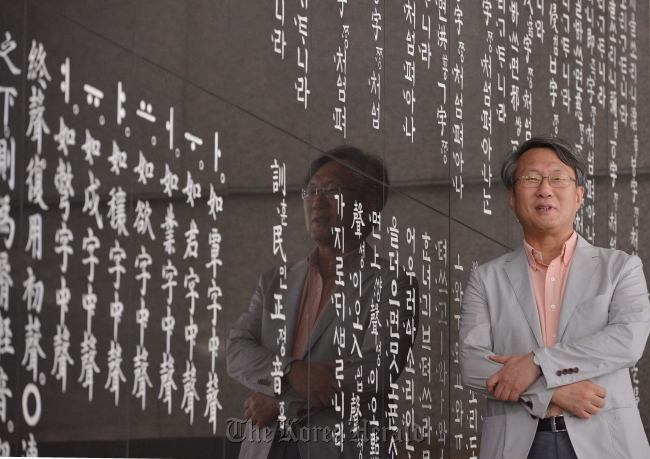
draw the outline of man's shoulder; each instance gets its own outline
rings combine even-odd
[[[619,273],[633,269],[636,267],[642,267],[642,262],[639,257],[617,249],[613,249],[589,245],[583,248],[585,254],[594,258],[597,258],[601,269],[605,269],[612,274]],[[580,250],[580,245],[577,249]]]
[[[268,269],[262,273],[262,278],[272,278],[278,276],[285,276],[291,273],[307,268],[308,263],[306,259],[302,259],[300,260],[280,265],[273,266],[272,268]]]
[[[281,279],[283,283],[291,276],[299,275],[306,276],[308,265],[306,258],[295,262],[275,266],[263,272],[260,277],[260,283],[265,290],[271,286],[280,282]]]
[[[486,274],[491,272],[500,271],[504,269],[507,265],[519,256],[525,256],[523,252],[524,248],[521,246],[516,249],[491,260],[478,266],[475,270],[479,274]]]

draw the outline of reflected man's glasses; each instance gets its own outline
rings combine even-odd
[[[576,180],[572,178],[565,174],[552,174],[548,176],[534,175],[525,175],[517,178],[516,181],[518,181],[522,187],[529,188],[538,188],[542,183],[544,178],[548,179],[550,186],[558,188],[564,188],[568,187],[571,181],[576,182]]]
[[[331,199],[336,196],[341,194],[341,190],[355,190],[352,188],[336,187],[327,189],[323,188],[309,189],[302,189],[301,191],[302,199],[305,201],[311,201],[315,200],[319,193],[322,193],[326,199]]]

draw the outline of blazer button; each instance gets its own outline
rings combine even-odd
[[[560,370],[559,369],[556,373],[557,376],[562,376],[562,371]]]
[[[533,407],[533,403],[531,401],[527,401],[526,404],[531,410]]]
[[[533,419],[537,419],[537,417],[535,415],[531,414],[531,418]]]
[[[569,372],[568,371],[567,369],[563,369],[562,372],[563,375],[565,375]]]
[[[573,368],[569,368],[568,371],[569,374],[573,374],[574,373],[574,369]]]
[[[576,367],[573,369],[575,373],[578,373],[579,372],[579,368],[577,367]]]

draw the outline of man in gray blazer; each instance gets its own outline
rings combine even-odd
[[[356,148],[345,146],[329,152],[312,163],[302,192],[306,225],[315,247],[309,257],[291,265],[273,268],[262,275],[249,307],[232,328],[227,345],[228,374],[255,392],[244,404],[246,423],[239,458],[328,458],[367,456],[385,451],[392,441],[387,429],[386,398],[404,366],[418,327],[418,283],[395,263],[379,258],[365,240],[371,232],[385,201],[388,181],[387,172],[381,159],[367,154]],[[278,295],[283,308],[278,312]]]
[[[594,247],[573,231],[573,222],[582,200],[587,169],[584,159],[567,142],[551,137],[534,137],[507,155],[501,171],[502,178],[510,194],[510,205],[523,229],[525,243],[515,251],[481,266],[472,272],[463,297],[459,341],[460,365],[464,384],[487,396],[487,415],[484,419],[480,455],[482,459],[505,458],[650,458],[650,451],[633,392],[629,371],[642,355],[650,329],[650,301],[640,259],[620,251]]]

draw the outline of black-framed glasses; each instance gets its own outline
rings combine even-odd
[[[331,199],[338,195],[340,195],[342,190],[356,190],[352,188],[341,187],[327,188],[305,189],[301,190],[302,199],[305,201],[311,201],[315,200],[319,193],[322,193],[326,199]]]
[[[549,185],[553,187],[560,188],[564,188],[568,187],[571,182],[576,182],[576,180],[565,174],[552,174],[548,176],[534,175],[525,175],[517,178],[516,181],[518,181],[522,187],[529,188],[536,188],[542,185],[543,179],[548,179]]]

